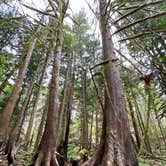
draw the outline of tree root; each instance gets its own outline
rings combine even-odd
[[[102,144],[100,145],[99,146],[95,153],[93,153],[95,154],[91,157],[92,158],[82,164],[81,166],[95,166],[97,161],[98,162],[101,160],[98,160],[102,157],[102,153],[103,149],[102,149],[104,144]]]

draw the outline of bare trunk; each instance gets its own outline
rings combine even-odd
[[[48,105],[48,101],[47,99],[46,103],[42,116],[38,131],[37,137],[35,142],[34,149],[35,151],[37,149],[42,137],[43,131],[45,124],[45,123],[47,117]]]
[[[66,75],[64,86],[64,89],[62,101],[60,107],[60,115],[59,119],[58,134],[58,140],[57,144],[58,146],[61,142],[62,141],[64,140],[65,130],[65,119],[66,105],[68,101],[68,94],[69,82],[71,78],[70,79],[71,75],[71,69],[72,61],[70,60],[68,60]]]
[[[36,41],[36,38],[33,36],[30,40],[28,44],[29,44],[28,47],[27,54],[22,64],[21,65],[17,79],[10,95],[8,99],[8,101],[5,108],[4,109],[0,122],[0,144],[4,143],[5,142],[6,134],[7,136],[7,131],[12,114],[16,103],[18,98],[19,92],[21,88],[25,74],[26,74],[27,68],[29,64],[32,54]]]
[[[69,60],[68,61],[68,67],[67,69],[68,75],[66,79],[67,79],[66,84],[66,94],[67,98],[65,108],[66,106],[66,113],[65,111],[66,115],[65,113],[66,119],[66,123],[65,121],[66,126],[64,128],[64,139],[61,140],[62,145],[59,148],[61,155],[63,155],[64,158],[60,159],[60,165],[63,166],[65,165],[65,160],[63,159],[67,159],[68,143],[70,127],[71,114],[72,108],[73,98],[73,94],[74,78],[74,69],[73,71],[74,65],[72,65],[74,60],[73,61],[73,56],[71,55]]]
[[[52,71],[52,76],[50,84],[48,104],[48,109],[46,123],[44,131],[38,150],[34,156],[34,160],[32,165],[43,166],[48,166],[55,165],[55,166],[59,165],[56,158],[55,154],[55,150],[58,133],[57,135],[58,128],[59,116],[59,98],[58,94],[59,86],[59,77],[60,65],[62,49],[63,41],[63,20],[66,14],[66,11],[68,7],[69,0],[63,1],[59,0],[57,1],[56,1],[58,8],[57,7],[59,14],[55,13],[58,17],[58,21],[56,20],[58,23],[57,28],[56,26],[56,42],[54,59]],[[54,44],[53,44],[55,41],[53,41],[52,46],[54,50]],[[53,6],[53,4],[50,5]]]
[[[135,134],[137,145],[138,148],[136,149],[140,149],[141,143],[140,137],[139,134],[136,120],[134,114],[132,105],[130,100],[128,98],[128,102],[131,116],[134,130],[135,132]]]
[[[140,111],[139,106],[136,100],[136,98],[132,90],[132,95],[134,100],[136,111],[139,125],[142,132],[142,137],[144,137],[145,133],[145,127],[143,119]],[[142,146],[144,143],[146,150],[147,148],[147,152],[150,146],[149,138],[146,134],[146,139],[142,139],[141,144]]]
[[[87,150],[88,146],[88,126],[87,111],[87,107],[86,103],[87,105],[86,97],[87,99],[86,86],[86,70],[83,69],[82,72],[82,77],[81,75],[82,79],[81,81],[82,83],[82,148],[86,148]]]
[[[32,110],[30,119],[26,135],[27,146],[29,143],[32,130],[35,117],[35,116],[37,109],[37,108],[39,101],[41,95],[43,82],[46,72],[46,71],[48,64],[49,58],[49,54],[45,56],[47,57],[46,58],[45,63],[43,67],[42,74],[39,82],[39,86],[36,96],[36,100],[34,106]]]
[[[24,100],[23,104],[20,111],[16,122],[12,129],[11,133],[10,133],[8,142],[6,148],[5,152],[8,156],[8,157],[12,162],[14,155],[18,152],[15,149],[19,150],[18,149],[16,146],[17,142],[19,142],[20,138],[21,130],[23,123],[24,118],[27,110],[28,104],[30,100],[32,93],[36,78],[36,77],[38,73],[39,65],[37,71],[29,85],[29,86],[27,90],[26,96]]]
[[[112,37],[110,33],[110,28],[108,24],[108,19],[109,15],[105,9],[107,4],[106,0],[99,0],[100,16],[100,24],[102,39],[103,51],[104,61],[109,60],[108,64],[104,64],[105,87],[105,102],[103,116],[103,135],[102,133],[101,143],[103,142],[102,150],[102,155],[97,159],[97,163],[101,163],[102,166],[112,166],[116,165],[121,166],[136,166],[138,165],[137,161],[132,145],[130,131],[129,127],[127,114],[122,85],[118,68],[117,63],[110,60],[115,59],[114,45],[113,47]]]
[[[35,156],[34,157],[34,163],[31,165],[35,165],[40,166],[40,165],[45,166],[58,165],[56,162],[56,158],[54,152],[55,152],[55,148],[57,136],[58,122],[59,112],[58,114],[59,108],[59,100],[58,96],[59,82],[59,75],[60,63],[62,47],[62,31],[60,28],[62,27],[59,27],[58,31],[57,29],[57,37],[55,51],[53,68],[52,73],[52,77],[50,86],[49,97],[49,101],[47,117],[45,128],[39,147],[39,148]]]
[[[73,97],[73,88],[74,76],[74,72],[73,75],[73,79],[71,78],[72,74],[70,77],[70,81],[68,89],[68,96],[67,107],[66,105],[67,109],[67,111],[66,118],[67,116],[66,121],[66,127],[64,140],[63,145],[63,149],[64,155],[63,153],[64,158],[68,159],[67,158],[68,146],[69,133],[70,129],[71,113],[72,109]],[[63,161],[62,163],[64,164]]]
[[[90,131],[90,135],[89,133],[90,137],[89,135],[90,144],[90,148],[92,148],[92,142],[93,128],[93,124],[94,114],[94,110],[92,110],[91,120]]]
[[[98,117],[98,108],[96,108],[95,116],[96,124],[96,131],[95,129],[96,133],[95,131],[96,141],[96,146],[99,142],[99,130]]]

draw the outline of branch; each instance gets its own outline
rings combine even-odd
[[[116,23],[128,16],[140,10],[141,9],[142,9],[151,5],[153,5],[163,2],[163,0],[160,0],[160,1],[148,3],[149,4],[144,4],[139,6],[135,9],[129,12],[122,16],[118,19],[114,22]]]
[[[138,5],[133,5],[133,6],[121,8],[120,10],[129,10],[134,8],[138,8],[140,6]],[[159,1],[148,3],[148,6],[153,5],[164,2],[164,0],[159,0]]]
[[[91,70],[99,66],[105,65],[109,63],[110,62],[112,62],[113,63],[118,61],[119,59],[117,57],[116,59],[112,59],[104,60],[103,62],[99,63],[94,66],[90,68]]]
[[[55,15],[54,15],[50,13],[48,13],[44,11],[39,10],[35,8],[29,6],[25,4],[21,4],[24,6],[29,9],[44,15],[50,16],[56,18]]]
[[[111,8],[111,0],[110,0],[107,2],[107,6],[105,8],[105,14],[104,15],[108,14],[107,13],[108,8],[110,8]],[[112,9],[108,9],[110,10]],[[110,6],[110,7],[109,7],[109,6]]]
[[[136,20],[136,21],[125,26],[120,29],[119,29],[113,33],[113,35],[120,32],[125,29],[126,29],[136,24],[146,21],[150,19],[155,18],[166,15],[166,11],[162,11],[164,12],[161,12],[157,14],[147,17],[146,17],[142,19]]]
[[[140,74],[144,74],[136,67],[136,65],[130,60],[118,50],[115,48],[115,51],[121,56],[127,60]]]
[[[117,41],[120,42],[124,42],[124,41],[133,39],[141,37],[145,35],[148,35],[156,33],[163,33],[161,32],[166,33],[166,30],[162,29],[164,30],[158,30],[150,32],[145,32],[137,34],[133,36],[130,36],[121,40]]]
[[[93,9],[92,7],[87,0],[85,0],[89,8],[96,17],[98,20],[99,18],[97,14]]]
[[[51,7],[53,11],[57,18],[57,14],[58,10],[56,6],[54,5],[52,0],[48,0],[49,4]]]
[[[13,21],[13,20],[17,20],[22,19],[27,17],[25,16],[21,16],[19,17],[4,18],[0,18],[0,24],[4,22]]]

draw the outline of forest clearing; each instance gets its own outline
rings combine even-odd
[[[139,166],[166,166],[166,0],[160,0],[37,0],[0,0],[0,166]]]

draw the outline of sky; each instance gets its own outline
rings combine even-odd
[[[82,8],[84,8],[87,15],[88,21],[91,28],[92,33],[97,34],[96,36],[99,36],[99,26],[94,21],[95,16],[94,15],[89,8],[87,3],[86,0],[70,0],[70,7],[68,11],[70,14],[71,15],[72,15],[79,12]],[[26,5],[29,6],[33,7],[39,10],[44,10],[47,6],[47,0],[22,0],[21,2]],[[35,12],[23,6],[18,3],[18,0],[15,0],[18,5],[20,10],[22,12],[29,15],[30,16],[34,18],[37,17],[35,16],[37,12]],[[73,24],[72,23],[71,19],[66,19],[66,23],[67,21],[69,24]],[[93,0],[87,0],[89,4],[92,4],[93,2]]]
[[[85,0],[70,0],[70,5],[73,12],[73,13],[77,13],[81,8],[85,8],[88,13],[88,6]],[[44,9],[47,5],[47,0],[22,0],[23,3],[30,6],[35,7],[38,9]],[[28,8],[27,10],[24,6],[23,9],[26,13],[31,13],[31,10],[30,12]]]

